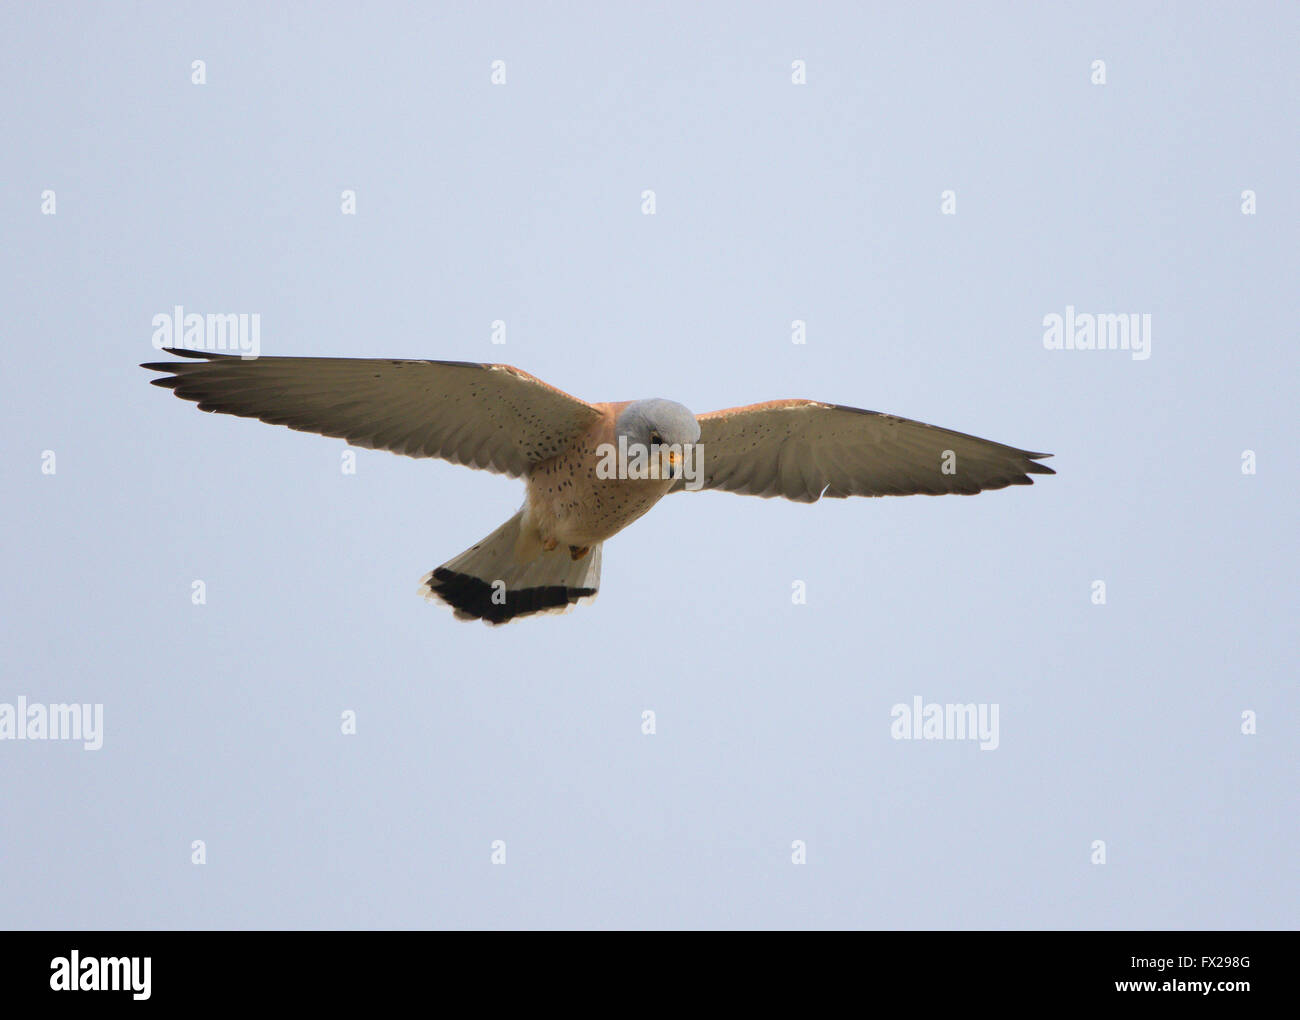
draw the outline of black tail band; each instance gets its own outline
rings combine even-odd
[[[502,624],[518,617],[565,607],[597,593],[595,588],[573,588],[560,585],[544,586],[504,591],[476,577],[439,567],[433,573],[427,585],[430,592],[454,608],[462,619],[480,619],[490,624]],[[492,596],[498,592],[496,602]]]

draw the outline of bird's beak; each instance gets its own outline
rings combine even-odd
[[[680,453],[676,451],[671,450],[666,453],[665,458],[669,466],[669,477],[676,480],[681,474],[682,457]]]

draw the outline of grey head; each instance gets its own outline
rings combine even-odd
[[[651,479],[686,478],[689,486],[696,487],[696,466],[699,462],[694,444],[698,442],[701,431],[695,416],[683,405],[664,399],[656,398],[633,402],[623,409],[615,421],[616,441],[627,458],[618,477]]]
[[[673,446],[685,446],[696,443],[700,436],[700,427],[693,413],[681,404],[661,398],[652,398],[631,402],[618,416],[615,423],[616,438],[625,436],[629,447],[635,444]]]

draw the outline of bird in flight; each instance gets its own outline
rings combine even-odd
[[[421,594],[448,604],[458,618],[496,624],[539,613],[560,612],[597,595],[603,544],[675,490],[708,489],[809,502],[828,497],[963,494],[1033,483],[1029,475],[1056,473],[1038,461],[1047,456],[891,415],[804,399],[780,400],[695,415],[682,405],[662,399],[588,404],[513,366],[447,361],[296,357],[256,357],[164,348],[166,353],[188,360],[146,363],[140,367],[167,374],[150,381],[205,409],[347,440],[350,445],[416,457],[433,457],[526,480],[526,497],[519,511],[491,534],[421,578]]]

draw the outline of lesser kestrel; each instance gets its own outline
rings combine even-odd
[[[562,611],[596,595],[599,584],[602,543],[628,526],[670,492],[701,488],[809,502],[828,497],[971,493],[1033,483],[1029,475],[1055,473],[1038,461],[1046,456],[887,414],[809,400],[781,400],[695,415],[679,404],[661,399],[588,404],[512,366],[445,361],[239,356],[166,348],[166,353],[193,360],[147,363],[141,367],[168,374],[151,381],[206,409],[347,440],[350,445],[418,457],[434,457],[527,480],[523,507],[494,532],[422,578],[421,593],[451,605],[457,617],[498,624],[531,614]]]

